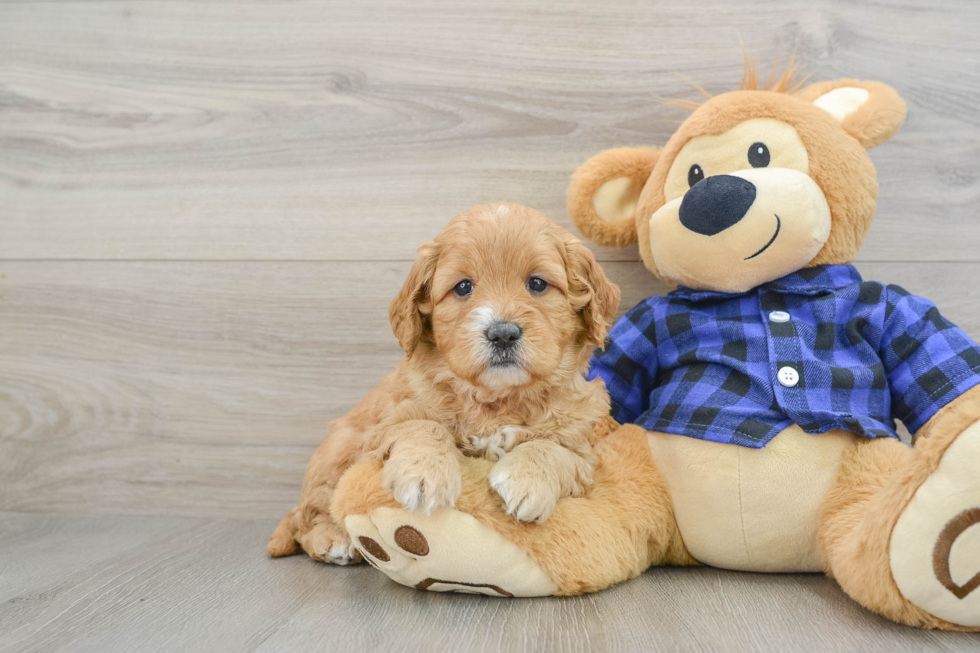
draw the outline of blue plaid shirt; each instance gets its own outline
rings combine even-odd
[[[812,435],[840,428],[863,437],[897,437],[893,419],[901,419],[913,434],[939,409],[980,382],[980,349],[964,332],[941,317],[934,304],[895,286],[863,281],[853,265],[809,267],[745,293],[733,294],[679,288],[665,296],[649,297],[623,316],[612,329],[603,351],[597,350],[590,363],[589,379],[603,378],[611,397],[613,417],[620,423],[635,423],[647,429],[760,449],[782,430],[794,423]]]

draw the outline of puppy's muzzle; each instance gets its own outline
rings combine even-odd
[[[522,336],[523,330],[517,323],[510,321],[496,321],[489,326],[485,333],[486,339],[493,348],[499,352],[504,352],[510,350],[518,344]]]

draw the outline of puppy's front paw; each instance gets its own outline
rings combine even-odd
[[[298,535],[300,544],[310,557],[316,560],[337,565],[348,565],[360,563],[362,559],[360,554],[352,544],[348,535],[342,528],[330,522],[324,522],[316,525],[308,532]]]
[[[461,473],[457,456],[450,453],[428,454],[412,450],[406,454],[400,454],[396,448],[384,465],[383,474],[383,486],[392,492],[396,500],[410,510],[429,514],[436,508],[444,506],[453,507],[461,491]]]
[[[497,461],[514,448],[518,443],[529,435],[529,430],[514,426],[503,426],[492,435],[488,436],[470,436],[464,441],[462,448],[467,455],[480,456],[492,461]]]
[[[542,523],[553,513],[562,489],[552,475],[525,458],[510,453],[494,465],[489,474],[490,484],[503,499],[507,513],[521,521]]]

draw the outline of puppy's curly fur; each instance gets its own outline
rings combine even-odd
[[[314,559],[341,564],[360,561],[360,555],[330,511],[333,492],[343,472],[364,455],[384,460],[384,484],[404,506],[425,512],[454,504],[460,492],[460,456],[481,456],[496,461],[488,478],[510,514],[523,521],[544,521],[560,497],[582,495],[592,482],[594,426],[609,413],[609,399],[600,381],[587,382],[583,375],[592,349],[602,343],[619,303],[619,288],[610,282],[583,243],[536,211],[520,205],[494,204],[474,207],[455,217],[433,241],[422,246],[404,286],[389,308],[393,330],[406,354],[405,361],[351,412],[330,424],[329,434],[308,463],[300,504],[280,522],[267,547],[273,557],[295,553],[298,544]],[[510,328],[507,345],[495,341],[490,327],[503,324]]]

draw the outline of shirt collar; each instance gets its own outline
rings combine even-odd
[[[681,286],[667,295],[694,301],[711,298],[732,298],[758,291],[772,291],[789,294],[814,295],[836,290],[862,281],[862,277],[853,265],[819,265],[802,269],[778,279],[766,283],[754,289],[740,293],[729,293],[706,290],[699,290]]]

